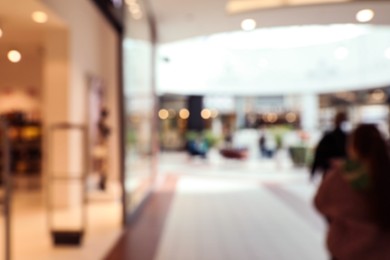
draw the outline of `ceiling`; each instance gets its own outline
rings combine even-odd
[[[250,33],[246,32],[225,33],[161,45],[158,52],[159,58],[157,64],[158,91],[162,94],[166,93],[199,94],[204,93],[222,95],[260,95],[322,93],[351,89],[371,88],[389,86],[390,80],[390,26],[343,24],[338,25],[321,25],[281,27],[270,29],[259,29]]]
[[[243,19],[250,18],[255,19],[259,28],[292,25],[315,24],[356,23],[355,16],[357,11],[366,8],[374,9],[376,14],[371,23],[378,24],[390,24],[390,2],[386,0],[355,1],[327,0],[328,1],[338,3],[318,4],[312,4],[306,5],[307,2],[324,2],[325,0],[239,0],[232,1],[223,0],[155,0],[150,2],[155,18],[158,30],[158,41],[161,43],[171,42],[175,41],[203,35],[209,35],[217,33],[240,30],[240,24]],[[228,4],[234,3],[237,5],[236,10],[227,10]],[[267,3],[273,8],[262,8],[261,3]],[[293,2],[297,4],[287,6],[282,3],[288,3]]]
[[[330,0],[301,0],[150,0],[151,6],[157,26],[157,40],[159,44],[157,77],[159,94],[166,94],[264,95],[322,93],[351,89],[382,87],[390,83],[390,58],[383,54],[390,48],[390,0],[352,1]],[[376,16],[370,21],[367,32],[354,34],[353,28],[347,33],[340,31],[327,31],[326,25],[339,24],[337,25],[357,24],[356,13],[360,10],[368,8],[374,10]],[[257,22],[257,29],[252,32],[242,32],[240,23],[249,17]],[[341,47],[347,47],[349,54],[343,61],[335,58],[335,53]],[[149,47],[140,44],[132,54],[137,55]],[[136,73],[133,86],[145,80]],[[285,27],[278,37],[273,37],[272,33],[281,27]],[[308,29],[302,25],[317,25]],[[289,34],[287,26],[293,26]],[[141,57],[136,61],[139,68]],[[279,42],[268,38],[279,38]],[[336,33],[338,37],[334,38],[331,33]],[[272,29],[271,33],[263,32]],[[303,43],[303,37],[308,43]],[[254,35],[260,30],[259,35]]]
[[[3,33],[2,37],[0,39],[0,51],[3,52],[12,48],[15,48],[25,53],[23,54],[34,52],[39,48],[43,46],[44,37],[47,30],[54,27],[64,26],[63,22],[47,8],[37,0],[11,0],[13,1],[0,0],[0,27]],[[34,11],[43,11],[48,14],[49,20],[44,24],[39,24],[34,22],[31,17]]]

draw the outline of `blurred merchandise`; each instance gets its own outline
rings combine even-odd
[[[13,112],[0,115],[0,118],[8,122],[9,127],[8,136],[10,140],[11,152],[11,173],[16,177],[36,177],[41,174],[42,146],[42,132],[41,123],[36,121],[31,121],[27,119],[24,113],[20,112]],[[2,169],[2,166],[0,162],[0,166]]]

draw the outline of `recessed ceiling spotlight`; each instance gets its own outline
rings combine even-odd
[[[18,63],[21,60],[22,56],[20,52],[16,50],[10,50],[7,55],[8,58],[10,62],[14,63]]]
[[[369,9],[364,9],[357,12],[356,16],[356,20],[363,23],[368,22],[372,20],[375,14],[373,10]]]
[[[340,47],[336,49],[334,53],[334,57],[339,60],[343,60],[343,59],[347,58],[347,57],[349,54],[349,50],[347,48],[343,47]]]
[[[40,11],[34,11],[32,15],[32,19],[37,23],[46,23],[48,19],[48,15],[44,12]]]
[[[245,31],[251,31],[255,29],[256,27],[256,21],[252,19],[246,19],[241,22],[241,28]]]

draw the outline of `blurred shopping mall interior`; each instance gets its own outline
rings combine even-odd
[[[349,116],[342,129],[349,131],[360,123],[375,123],[385,137],[389,137],[390,107],[390,2],[384,0],[47,0],[0,0],[0,252],[0,259],[43,259],[214,260],[236,259],[251,260],[329,259],[325,244],[325,222],[313,207],[313,197],[321,180],[309,177],[314,150],[323,133],[333,128],[334,115],[341,110]]]

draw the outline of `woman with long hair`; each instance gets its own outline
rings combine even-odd
[[[314,202],[319,212],[325,216],[329,224],[327,239],[327,246],[333,259],[342,260],[384,260],[390,259],[390,160],[387,143],[374,124],[361,124],[353,131],[348,140],[348,160],[333,162],[331,170],[319,187]]]

